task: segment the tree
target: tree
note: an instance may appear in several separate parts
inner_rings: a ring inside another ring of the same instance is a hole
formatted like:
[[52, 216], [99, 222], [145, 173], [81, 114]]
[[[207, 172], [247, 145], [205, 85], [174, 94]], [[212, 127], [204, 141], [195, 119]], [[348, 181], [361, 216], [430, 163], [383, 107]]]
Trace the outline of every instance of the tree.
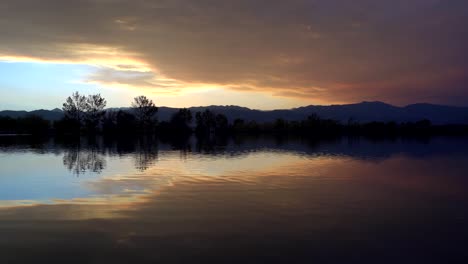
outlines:
[[104, 133], [109, 134], [126, 134], [135, 132], [136, 126], [136, 120], [134, 115], [125, 111], [120, 110], [117, 112], [111, 112], [107, 113], [104, 119], [103, 126]]
[[196, 126], [197, 124], [196, 130], [197, 134], [217, 134], [215, 133], [221, 134], [227, 132], [228, 126], [228, 120], [226, 116], [221, 114], [216, 115], [208, 109], [203, 112], [196, 112]]
[[66, 99], [66, 101], [63, 105], [62, 109], [65, 115], [65, 117], [71, 120], [75, 121], [80, 124], [83, 120], [84, 114], [84, 110], [85, 112], [87, 105], [86, 98], [84, 95], [80, 95], [77, 91], [70, 96]]
[[86, 126], [89, 130], [94, 131], [100, 123], [102, 120], [105, 114], [105, 112], [104, 107], [105, 109], [107, 103], [105, 99], [99, 94], [95, 94], [97, 95], [89, 95], [86, 101], [85, 110], [85, 120]]
[[197, 112], [195, 117], [196, 121], [196, 130], [197, 134], [213, 134], [216, 124], [216, 119], [215, 114], [208, 109], [204, 110], [206, 111], [201, 112]]
[[48, 133], [47, 132], [50, 126], [50, 121], [46, 120], [39, 116], [33, 115], [28, 115], [28, 116], [21, 118], [17, 118], [18, 128], [20, 133], [42, 134]]
[[0, 134], [2, 133], [23, 134], [21, 133], [32, 134], [46, 134], [50, 127], [50, 121], [46, 120], [39, 116], [33, 115], [28, 115], [24, 117], [19, 117], [14, 119], [10, 117], [4, 117], [0, 116]]
[[105, 99], [99, 94], [86, 96], [78, 94], [80, 92], [76, 92], [72, 94], [72, 96], [68, 97], [63, 105], [62, 111], [63, 110], [66, 117], [61, 122], [57, 122], [56, 125], [62, 130], [74, 133], [79, 133], [83, 124], [91, 131], [95, 131], [102, 120], [105, 114], [104, 108], [105, 108], [107, 103]]
[[226, 116], [222, 114], [217, 114], [215, 118], [215, 132], [218, 133], [226, 133], [228, 129], [228, 120]]
[[185, 109], [181, 109], [173, 115], [172, 116], [170, 121], [170, 125], [173, 132], [179, 133], [183, 133], [190, 132], [190, 125], [193, 119], [191, 111], [189, 109], [183, 108]]
[[155, 105], [151, 99], [149, 99], [145, 96], [139, 96], [134, 98], [134, 100], [132, 104], [133, 111], [138, 122], [141, 128], [145, 129], [149, 128], [156, 122], [155, 118], [156, 112], [157, 114], [158, 109]]
[[283, 131], [283, 132], [288, 129], [288, 122], [285, 120], [281, 118], [277, 118], [274, 123], [274, 130], [279, 131]]
[[121, 110], [117, 112], [116, 119], [117, 129], [122, 132], [127, 132], [134, 131], [136, 124], [135, 116], [127, 112]]

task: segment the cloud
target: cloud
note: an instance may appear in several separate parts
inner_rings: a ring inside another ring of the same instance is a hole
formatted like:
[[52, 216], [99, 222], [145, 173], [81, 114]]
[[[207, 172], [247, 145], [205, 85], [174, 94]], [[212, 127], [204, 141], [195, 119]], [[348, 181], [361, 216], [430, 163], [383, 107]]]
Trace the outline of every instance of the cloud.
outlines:
[[179, 91], [205, 86], [267, 93], [271, 95], [317, 99], [332, 102], [346, 102], [373, 99], [401, 103], [427, 100], [447, 103], [468, 104], [462, 98], [468, 96], [467, 82], [468, 36], [465, 25], [468, 21], [468, 5], [467, 1], [407, 0], [385, 1], [360, 0], [356, 1], [333, 0], [251, 1], [174, 0], [152, 1], [94, 0], [60, 1], [6, 0], [0, 3], [0, 59], [73, 62], [97, 65], [103, 68], [89, 77], [88, 81], [152, 89], [156, 92]]
[[[149, 87], [168, 88], [172, 87], [173, 82], [169, 80], [158, 80], [152, 71], [146, 72], [130, 70], [119, 70], [108, 68], [101, 68], [87, 77], [84, 81], [92, 83], [98, 83], [114, 85], [122, 85], [142, 87]], [[163, 84], [166, 83], [166, 85]]]

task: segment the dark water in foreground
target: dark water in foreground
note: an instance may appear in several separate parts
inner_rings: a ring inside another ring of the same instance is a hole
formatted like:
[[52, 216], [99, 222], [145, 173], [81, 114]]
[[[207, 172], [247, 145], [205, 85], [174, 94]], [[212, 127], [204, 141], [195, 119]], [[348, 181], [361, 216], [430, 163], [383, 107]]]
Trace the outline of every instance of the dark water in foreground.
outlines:
[[334, 141], [316, 141], [263, 139], [248, 139], [204, 144], [194, 141], [172, 144], [149, 139], [121, 140], [83, 140], [79, 142], [48, 140], [37, 142], [10, 137], [0, 139], [0, 263], [290, 263], [468, 263], [468, 139], [435, 138], [424, 140], [371, 141], [346, 138]]

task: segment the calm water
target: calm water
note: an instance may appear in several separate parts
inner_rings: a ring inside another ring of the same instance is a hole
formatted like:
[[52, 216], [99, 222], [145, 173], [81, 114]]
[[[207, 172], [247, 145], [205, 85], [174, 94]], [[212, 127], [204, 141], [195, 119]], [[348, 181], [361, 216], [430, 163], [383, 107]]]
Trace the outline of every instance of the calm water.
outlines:
[[52, 140], [31, 141], [26, 138], [2, 137], [0, 141], [0, 263], [282, 263], [468, 263], [468, 139], [435, 138], [423, 140], [372, 141], [346, 138], [332, 141], [312, 141], [268, 138], [199, 142], [193, 139], [180, 143], [162, 142], [154, 139], [114, 140], [98, 138], [93, 140], [69, 141]]

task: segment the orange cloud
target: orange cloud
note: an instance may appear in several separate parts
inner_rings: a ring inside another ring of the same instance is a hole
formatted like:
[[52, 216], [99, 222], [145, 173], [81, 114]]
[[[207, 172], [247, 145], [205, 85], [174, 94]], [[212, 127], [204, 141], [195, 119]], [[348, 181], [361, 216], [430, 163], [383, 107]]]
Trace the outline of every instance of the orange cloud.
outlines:
[[[307, 98], [311, 101], [332, 102], [346, 102], [375, 99], [398, 103], [426, 100], [450, 103], [465, 103], [467, 78], [467, 57], [468, 33], [464, 35], [468, 5], [460, 1], [438, 1], [400, 0], [377, 3], [371, 0], [345, 1], [338, 0], [324, 1], [250, 1], [246, 0], [209, 2], [182, 0], [153, 2], [140, 0], [132, 1], [75, 1], [64, 4], [56, 0], [33, 1], [29, 0], [5, 0], [0, 9], [2, 40], [0, 51], [0, 60], [72, 63], [82, 63], [101, 67], [85, 81], [123, 87], [145, 89], [160, 93], [181, 93], [202, 87], [259, 92], [280, 97]], [[451, 71], [460, 73], [454, 77]]]

